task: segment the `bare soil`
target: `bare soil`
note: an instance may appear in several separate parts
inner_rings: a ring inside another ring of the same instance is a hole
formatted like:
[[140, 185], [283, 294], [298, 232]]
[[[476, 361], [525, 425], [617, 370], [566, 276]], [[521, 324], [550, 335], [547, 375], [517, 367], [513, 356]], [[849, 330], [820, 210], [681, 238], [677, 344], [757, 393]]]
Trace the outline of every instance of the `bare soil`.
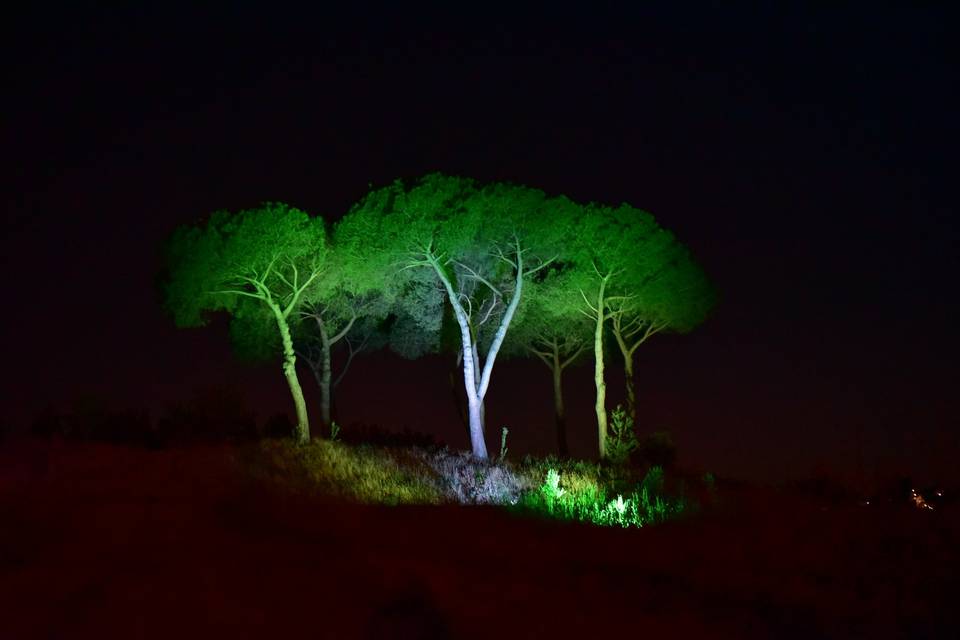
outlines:
[[615, 633], [648, 638], [960, 638], [956, 614], [958, 518], [951, 510], [925, 512], [898, 505], [863, 507], [827, 504], [771, 490], [753, 489], [721, 492], [721, 506], [696, 516], [640, 530], [607, 529], [524, 517], [495, 508], [437, 507], [373, 507], [277, 494], [254, 485], [243, 472], [236, 449], [226, 445], [152, 451], [111, 446], [29, 441], [5, 444], [0, 451], [0, 638], [369, 638], [610, 637]]

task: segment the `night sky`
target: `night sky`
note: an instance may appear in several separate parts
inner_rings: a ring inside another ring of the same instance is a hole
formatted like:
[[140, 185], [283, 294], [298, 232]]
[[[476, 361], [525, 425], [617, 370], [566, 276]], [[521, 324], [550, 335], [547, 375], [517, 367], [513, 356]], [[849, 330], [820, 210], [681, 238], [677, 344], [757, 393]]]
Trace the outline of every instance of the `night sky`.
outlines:
[[[205, 385], [238, 387], [260, 419], [292, 409], [278, 365], [244, 366], [231, 357], [225, 322], [200, 330], [176, 330], [161, 311], [156, 286], [161, 244], [174, 228], [217, 209], [238, 209], [277, 199], [335, 220], [372, 185], [434, 171], [517, 182], [582, 201], [627, 202], [651, 212], [688, 244], [718, 288], [722, 301], [707, 323], [688, 336], [659, 336], [637, 353], [641, 430], [671, 429], [684, 464], [726, 475], [771, 479], [826, 473], [867, 476], [906, 474], [931, 481], [955, 480], [958, 455], [957, 229], [953, 183], [958, 137], [957, 64], [947, 51], [953, 16], [941, 5], [893, 9], [843, 3], [843, 8], [788, 9], [671, 8], [581, 13], [504, 11], [478, 4], [474, 14], [363, 9], [303, 13], [262, 7], [187, 13], [163, 2], [157, 10], [26, 9], [4, 19], [3, 182], [3, 420], [9, 429], [25, 429], [44, 408], [67, 411], [92, 397], [112, 408], [147, 408], [156, 416]], [[359, 360], [343, 384], [339, 405], [342, 422], [374, 422], [432, 433], [455, 447], [467, 448], [446, 387], [446, 359], [409, 363], [385, 354]], [[503, 423], [511, 427], [511, 451], [545, 453], [554, 447], [549, 378], [541, 363], [498, 361], [488, 397], [488, 443]], [[590, 365], [574, 370], [567, 380], [573, 454], [589, 455], [595, 446]], [[624, 397], [620, 371], [613, 366], [608, 377], [613, 403]], [[312, 399], [317, 395], [305, 368], [301, 378]]]

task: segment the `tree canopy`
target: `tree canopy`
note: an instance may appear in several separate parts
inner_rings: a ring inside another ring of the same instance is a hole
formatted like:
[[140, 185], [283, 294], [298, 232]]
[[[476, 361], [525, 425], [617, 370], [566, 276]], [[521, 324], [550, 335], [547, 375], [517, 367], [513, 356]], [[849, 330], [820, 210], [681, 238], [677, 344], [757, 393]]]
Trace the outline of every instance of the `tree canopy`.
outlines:
[[[321, 417], [329, 423], [333, 390], [355, 354], [366, 345], [384, 345], [409, 358], [447, 348], [453, 327], [467, 405], [466, 415], [473, 454], [486, 458], [485, 403], [498, 353], [535, 356], [553, 373], [558, 445], [562, 454], [567, 453], [561, 373], [579, 358], [593, 351], [599, 450], [604, 457], [607, 435], [604, 343], [616, 344], [624, 360], [630, 409], [634, 419], [633, 360], [638, 346], [660, 331], [686, 332], [703, 321], [715, 299], [707, 278], [686, 249], [648, 213], [631, 206], [582, 205], [532, 188], [504, 183], [481, 184], [468, 178], [431, 174], [412, 182], [399, 181], [370, 191], [334, 226], [331, 243], [323, 220], [278, 202], [235, 213], [216, 212], [203, 222], [178, 228], [167, 244], [166, 305], [178, 326], [203, 326], [214, 312], [231, 314], [231, 336], [238, 354], [257, 359], [282, 353], [283, 370], [297, 410], [299, 440], [309, 439], [309, 425], [295, 366], [298, 353], [311, 366], [321, 390]], [[347, 359], [335, 378], [330, 353], [338, 344], [347, 346]]]
[[[467, 392], [472, 450], [479, 457], [486, 457], [483, 424], [483, 405], [499, 349], [521, 300], [524, 281], [555, 259], [571, 226], [558, 218], [565, 210], [558, 199], [551, 200], [538, 190], [498, 183], [482, 186], [469, 179], [432, 174], [409, 186], [400, 182], [369, 193], [339, 224], [335, 232], [336, 243], [352, 253], [367, 266], [368, 281], [382, 281], [385, 273], [392, 279], [405, 270], [426, 269], [432, 279], [418, 283], [429, 291], [441, 285], [460, 329], [465, 391]], [[427, 314], [436, 317], [436, 306], [426, 305], [409, 309], [416, 322], [428, 325]]]
[[283, 358], [283, 371], [293, 396], [298, 419], [297, 431], [300, 442], [309, 439], [309, 422], [295, 367], [296, 358], [290, 333], [290, 317], [299, 311], [305, 295], [324, 272], [328, 249], [324, 221], [281, 203], [269, 203], [257, 208], [233, 213], [222, 211], [213, 214], [203, 223], [178, 228], [168, 242], [166, 254], [168, 276], [165, 288], [165, 304], [179, 327], [206, 325], [212, 312], [221, 311], [254, 319], [265, 309], [274, 322], [279, 335]]

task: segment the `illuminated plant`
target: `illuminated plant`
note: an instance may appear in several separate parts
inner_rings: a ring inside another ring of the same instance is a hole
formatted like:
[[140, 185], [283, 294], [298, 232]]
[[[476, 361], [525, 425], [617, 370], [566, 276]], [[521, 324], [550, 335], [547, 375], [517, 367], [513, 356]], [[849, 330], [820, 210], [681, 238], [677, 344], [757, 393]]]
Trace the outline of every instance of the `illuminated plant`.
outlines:
[[544, 484], [541, 486], [540, 491], [543, 497], [547, 511], [552, 514], [559, 499], [563, 497], [566, 492], [560, 485], [560, 474], [556, 470], [551, 468], [548, 471]]
[[622, 466], [627, 464], [632, 453], [638, 448], [639, 444], [634, 429], [634, 424], [632, 419], [619, 404], [611, 413], [611, 430], [607, 438], [607, 458], [614, 466]]
[[167, 277], [164, 290], [166, 307], [179, 327], [201, 326], [207, 323], [211, 312], [222, 311], [234, 316], [250, 313], [264, 315], [271, 320], [278, 336], [283, 372], [293, 399], [297, 417], [296, 437], [299, 443], [309, 442], [310, 432], [307, 411], [296, 369], [296, 355], [291, 334], [291, 321], [300, 312], [305, 294], [323, 273], [328, 250], [323, 220], [283, 204], [271, 203], [258, 208], [234, 213], [219, 211], [200, 224], [179, 227], [166, 245]]
[[682, 513], [688, 506], [683, 498], [667, 498], [662, 494], [663, 482], [662, 469], [652, 470], [644, 481], [629, 491], [617, 493], [615, 498], [610, 498], [604, 486], [593, 482], [585, 484], [573, 491], [568, 481], [563, 481], [561, 472], [550, 466], [543, 482], [537, 491], [528, 492], [520, 502], [520, 508], [557, 518], [585, 522], [605, 526], [640, 527], [653, 522], [659, 522]]

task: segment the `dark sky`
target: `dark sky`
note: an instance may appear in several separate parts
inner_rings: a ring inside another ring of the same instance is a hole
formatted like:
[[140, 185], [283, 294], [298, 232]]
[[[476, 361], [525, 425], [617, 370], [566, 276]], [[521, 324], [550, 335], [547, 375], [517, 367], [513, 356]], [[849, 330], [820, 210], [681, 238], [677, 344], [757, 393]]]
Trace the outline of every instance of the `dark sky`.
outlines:
[[[958, 139], [957, 64], [947, 51], [954, 16], [940, 5], [880, 9], [873, 5], [733, 10], [712, 7], [554, 13], [474, 9], [475, 14], [365, 9], [299, 12], [243, 3], [241, 9], [185, 12], [166, 2], [154, 10], [27, 9], [4, 20], [4, 225], [4, 420], [21, 429], [43, 407], [65, 408], [93, 394], [112, 406], [148, 407], [156, 414], [201, 386], [220, 383], [238, 386], [262, 418], [289, 408], [278, 367], [242, 367], [231, 358], [224, 326], [177, 332], [160, 311], [154, 285], [161, 242], [174, 227], [219, 208], [236, 209], [275, 199], [336, 219], [369, 187], [436, 170], [488, 180], [507, 179], [584, 201], [627, 202], [648, 210], [692, 248], [721, 292], [722, 302], [709, 322], [689, 336], [657, 338], [638, 354], [642, 429], [671, 428], [685, 462], [725, 474], [769, 478], [863, 465], [866, 474], [905, 472], [933, 480], [951, 474], [960, 451], [957, 397], [957, 228], [952, 183]], [[380, 355], [360, 362], [343, 384], [343, 421], [382, 421], [435, 433], [455, 446], [467, 445], [456, 425], [441, 361], [408, 363]], [[549, 380], [538, 364], [502, 362], [495, 373], [488, 399], [491, 425], [510, 424], [514, 451], [547, 451], [551, 446]], [[575, 453], [587, 454], [593, 441], [590, 372], [583, 368], [568, 379]], [[616, 368], [609, 376], [615, 402], [624, 394]]]

